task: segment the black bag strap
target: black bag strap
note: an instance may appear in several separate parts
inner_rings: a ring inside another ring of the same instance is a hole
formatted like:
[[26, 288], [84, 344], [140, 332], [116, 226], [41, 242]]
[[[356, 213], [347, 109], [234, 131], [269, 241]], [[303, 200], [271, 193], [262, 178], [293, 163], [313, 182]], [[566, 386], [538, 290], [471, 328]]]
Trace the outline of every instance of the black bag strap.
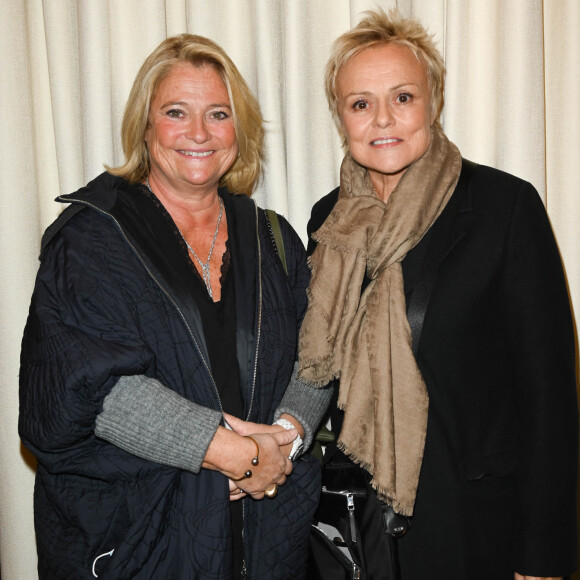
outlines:
[[407, 314], [412, 334], [412, 346], [413, 354], [417, 356], [425, 315], [438, 269], [444, 254], [452, 227], [471, 176], [477, 164], [462, 158], [462, 168], [456, 189], [447, 206], [441, 214], [433, 230], [421, 268], [420, 281], [413, 291]]
[[284, 245], [281, 229], [277, 213], [271, 209], [264, 209], [272, 240], [282, 264], [283, 267], [286, 274], [288, 274], [288, 270]]

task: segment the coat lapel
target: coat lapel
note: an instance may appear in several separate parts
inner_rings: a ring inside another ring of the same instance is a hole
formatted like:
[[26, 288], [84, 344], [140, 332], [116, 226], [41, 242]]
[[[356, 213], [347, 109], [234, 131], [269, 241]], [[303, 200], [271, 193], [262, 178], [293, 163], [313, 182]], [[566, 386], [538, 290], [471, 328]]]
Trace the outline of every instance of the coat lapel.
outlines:
[[[414, 250], [415, 254], [408, 255], [407, 258], [412, 258], [417, 255], [421, 256], [419, 275], [413, 285], [413, 290], [409, 292], [406, 287], [407, 307], [407, 315], [412, 335], [413, 354], [417, 356], [421, 337], [423, 324], [428, 307], [432, 290], [435, 284], [439, 268], [445, 258], [467, 233], [471, 211], [465, 210], [465, 202], [469, 187], [470, 178], [475, 166], [472, 162], [463, 160], [463, 166], [459, 181], [446, 207], [430, 229], [429, 234], [423, 240], [424, 247], [420, 248], [421, 242]], [[406, 259], [403, 265], [403, 276], [407, 280], [409, 267], [415, 260], [410, 262]], [[467, 207], [472, 205], [469, 199]]]
[[441, 260], [442, 263], [452, 251], [462, 240], [467, 234], [471, 226], [472, 216], [472, 191], [468, 184], [466, 191], [464, 193], [462, 202], [457, 212], [453, 226], [450, 232], [449, 239]]
[[256, 354], [256, 335], [259, 323], [259, 276], [258, 267], [260, 260], [257, 227], [257, 209], [255, 203], [245, 195], [227, 195], [223, 195], [228, 220], [228, 236], [234, 276], [236, 308], [236, 344], [242, 397], [247, 415], [251, 403]]

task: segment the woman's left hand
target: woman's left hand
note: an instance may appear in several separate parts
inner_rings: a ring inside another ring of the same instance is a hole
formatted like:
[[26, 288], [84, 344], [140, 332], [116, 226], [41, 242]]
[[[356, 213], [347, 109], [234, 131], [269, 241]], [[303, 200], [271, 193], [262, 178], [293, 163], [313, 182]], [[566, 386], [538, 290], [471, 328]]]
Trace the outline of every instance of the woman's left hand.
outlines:
[[514, 580], [563, 580], [562, 577], [538, 577], [526, 575], [522, 575], [516, 572], [515, 574], [514, 572]]

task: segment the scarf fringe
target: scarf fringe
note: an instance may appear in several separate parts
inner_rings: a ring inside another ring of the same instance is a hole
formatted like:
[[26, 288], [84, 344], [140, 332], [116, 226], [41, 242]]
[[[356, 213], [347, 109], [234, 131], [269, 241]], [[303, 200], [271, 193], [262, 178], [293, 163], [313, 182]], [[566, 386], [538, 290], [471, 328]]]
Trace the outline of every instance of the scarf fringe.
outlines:
[[385, 489], [378, 485], [374, 478], [371, 481], [371, 485], [375, 490], [380, 501], [393, 508], [394, 512], [400, 515], [410, 517], [413, 515], [414, 505], [414, 501], [409, 504], [400, 501], [395, 498], [390, 497]]
[[373, 475], [372, 465], [366, 462], [361, 460], [355, 453], [349, 450], [342, 440], [338, 440], [337, 445], [338, 449], [342, 452], [357, 465], [372, 475]]
[[[414, 502], [403, 502], [389, 494], [388, 490], [382, 486], [372, 477], [370, 484], [374, 490], [375, 490], [380, 501], [393, 508], [396, 513], [405, 516], [411, 517], [413, 514], [414, 506]], [[372, 465], [362, 460], [353, 452], [349, 450], [342, 440], [337, 441], [337, 448], [356, 464], [373, 476], [373, 472]]]
[[[322, 388], [328, 385], [332, 381], [336, 379], [340, 379], [341, 373], [340, 368], [331, 368], [336, 365], [331, 354], [334, 348], [333, 337], [326, 335], [325, 339], [329, 348], [329, 352], [315, 357], [306, 357], [302, 352], [298, 377], [301, 382], [311, 387], [318, 388]], [[320, 378], [304, 378], [304, 371], [313, 367], [319, 368], [317, 374]], [[310, 286], [306, 291], [309, 303], [309, 307], [316, 308], [316, 303], [313, 301]], [[311, 268], [311, 257], [308, 257], [308, 263]], [[319, 310], [320, 314], [326, 319], [323, 311]], [[325, 368], [321, 374], [320, 368]]]

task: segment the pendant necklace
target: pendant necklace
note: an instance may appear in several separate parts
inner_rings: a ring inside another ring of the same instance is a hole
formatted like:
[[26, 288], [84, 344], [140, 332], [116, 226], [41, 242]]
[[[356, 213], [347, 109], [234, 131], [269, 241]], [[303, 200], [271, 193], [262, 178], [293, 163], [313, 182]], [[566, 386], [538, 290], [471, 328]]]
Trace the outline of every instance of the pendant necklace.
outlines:
[[[223, 211], [223, 203], [221, 197], [218, 196], [220, 207], [217, 223], [208, 257], [206, 263], [202, 262], [193, 249], [189, 244], [179, 229], [177, 228], [180, 235], [190, 252], [196, 260], [201, 268], [202, 272], [202, 277], [210, 298], [213, 298], [212, 290], [210, 280], [210, 263], [218, 233]], [[150, 192], [155, 195], [151, 189], [149, 183], [149, 179], [147, 176], [146, 185]]]

